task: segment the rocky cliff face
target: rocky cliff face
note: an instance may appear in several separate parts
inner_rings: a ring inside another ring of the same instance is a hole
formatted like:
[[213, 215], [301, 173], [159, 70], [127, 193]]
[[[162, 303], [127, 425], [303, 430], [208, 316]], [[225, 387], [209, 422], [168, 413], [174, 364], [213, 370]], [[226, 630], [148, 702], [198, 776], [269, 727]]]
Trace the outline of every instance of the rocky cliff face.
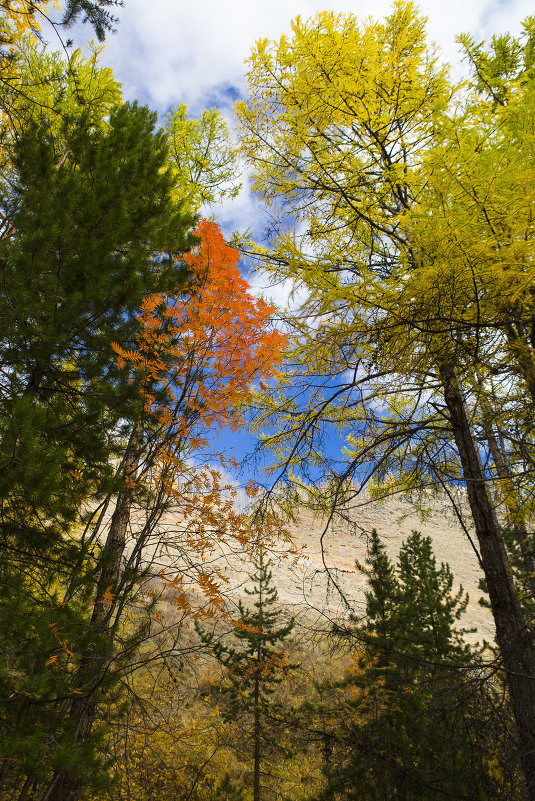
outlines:
[[[432, 537], [437, 564], [448, 562], [454, 574], [456, 586], [461, 585], [469, 593], [470, 601], [462, 625], [466, 627], [476, 627], [477, 631], [467, 639], [494, 641], [494, 627], [490, 611], [477, 603], [482, 594], [478, 587], [482, 572], [468, 536], [463, 530], [447, 498], [436, 498], [429, 501], [428, 513], [423, 518], [410, 503], [401, 498], [390, 498], [381, 502], [367, 500], [349, 511], [341, 518], [335, 518], [325, 532], [325, 520], [306, 511], [301, 512], [297, 523], [290, 526], [295, 546], [301, 550], [301, 556], [295, 561], [290, 558], [274, 558], [272, 568], [280, 600], [295, 613], [313, 615], [325, 621], [347, 613], [346, 600], [357, 615], [364, 610], [365, 576], [356, 569], [355, 560], [364, 563], [367, 552], [368, 533], [375, 527], [385, 543], [391, 560], [395, 560], [401, 544], [414, 529]], [[243, 565], [240, 572], [241, 578], [232, 594], [240, 594], [245, 573]]]
[[[460, 584], [471, 598], [466, 613], [460, 625], [465, 628], [475, 627], [477, 631], [466, 637], [470, 641], [494, 641], [494, 626], [490, 611], [478, 603], [482, 594], [478, 586], [482, 572], [468, 534], [464, 531], [447, 497], [426, 499], [427, 509], [423, 517], [411, 503], [401, 497], [391, 497], [381, 502], [365, 499], [341, 515], [335, 516], [326, 528], [326, 520], [305, 510], [301, 511], [296, 522], [289, 527], [298, 556], [284, 555], [288, 547], [281, 545], [280, 553], [270, 553], [271, 566], [281, 605], [310, 628], [330, 628], [332, 621], [348, 615], [350, 609], [356, 615], [363, 614], [366, 577], [356, 568], [355, 562], [365, 563], [369, 534], [375, 528], [385, 543], [390, 558], [395, 562], [401, 544], [414, 529], [431, 536], [437, 563], [448, 562], [455, 576], [455, 590]], [[190, 554], [187, 544], [187, 524], [179, 514], [168, 513], [145, 556], [152, 564], [153, 575], [165, 573], [164, 608], [173, 616], [175, 588], [180, 587], [202, 607], [207, 603], [197, 584], [197, 569], [216, 570], [215, 578], [221, 588], [231, 615], [239, 599], [251, 604], [245, 592], [252, 566], [238, 554], [220, 541], [201, 563], [197, 553]], [[152, 579], [149, 583], [162, 593], [161, 579]], [[175, 575], [180, 576], [180, 585], [168, 585]]]

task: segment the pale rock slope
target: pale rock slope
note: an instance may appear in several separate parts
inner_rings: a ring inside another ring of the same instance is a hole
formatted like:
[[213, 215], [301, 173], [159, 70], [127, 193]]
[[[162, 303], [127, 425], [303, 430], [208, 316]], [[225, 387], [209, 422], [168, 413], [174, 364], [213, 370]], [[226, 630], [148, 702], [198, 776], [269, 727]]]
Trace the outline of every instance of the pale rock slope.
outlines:
[[[483, 574], [469, 536], [474, 541], [474, 531], [464, 532], [447, 498], [430, 499], [428, 513], [424, 519], [413, 505], [401, 497], [391, 497], [382, 501], [367, 501], [347, 512], [344, 519], [334, 517], [325, 532], [326, 521], [303, 509], [296, 523], [289, 526], [296, 546], [302, 555], [297, 559], [272, 557], [272, 571], [281, 602], [298, 614], [315, 614], [319, 623], [323, 619], [325, 623], [348, 614], [346, 601], [357, 616], [364, 611], [364, 593], [366, 578], [355, 566], [356, 561], [364, 564], [367, 552], [368, 535], [375, 527], [385, 543], [390, 558], [395, 561], [401, 544], [414, 529], [431, 537], [437, 563], [448, 562], [455, 577], [454, 589], [461, 585], [471, 598], [461, 626], [474, 627], [478, 630], [466, 639], [494, 641], [494, 627], [490, 611], [478, 603], [482, 593], [478, 585]], [[236, 593], [241, 596], [243, 591], [243, 571], [237, 586]]]

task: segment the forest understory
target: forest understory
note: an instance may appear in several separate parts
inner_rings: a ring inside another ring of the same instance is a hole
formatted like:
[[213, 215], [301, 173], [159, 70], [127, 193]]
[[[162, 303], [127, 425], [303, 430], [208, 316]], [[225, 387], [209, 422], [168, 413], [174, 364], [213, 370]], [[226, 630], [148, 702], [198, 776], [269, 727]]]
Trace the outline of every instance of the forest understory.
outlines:
[[[427, 36], [425, 18], [412, 2], [396, 0], [383, 20], [329, 11], [291, 21], [291, 32], [278, 40], [258, 39], [246, 63], [244, 91], [227, 90], [234, 106], [191, 114], [180, 99], [162, 115], [131, 98], [105, 63], [101, 42], [122, 31], [117, 16], [131, 13], [117, 0], [0, 0], [0, 801], [535, 801], [535, 429], [535, 17], [526, 18], [517, 37], [505, 32], [487, 42], [459, 34], [460, 67], [451, 68]], [[83, 22], [97, 41], [80, 50], [67, 37]], [[283, 298], [277, 305], [257, 290], [260, 278]], [[245, 208], [255, 208], [255, 232], [247, 230]]]

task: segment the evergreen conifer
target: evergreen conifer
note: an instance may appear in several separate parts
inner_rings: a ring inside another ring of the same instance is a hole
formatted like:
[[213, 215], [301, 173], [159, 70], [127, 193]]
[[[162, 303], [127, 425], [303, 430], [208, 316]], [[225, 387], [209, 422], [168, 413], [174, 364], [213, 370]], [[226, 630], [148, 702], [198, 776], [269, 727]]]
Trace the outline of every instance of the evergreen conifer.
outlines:
[[341, 629], [353, 644], [353, 665], [342, 682], [331, 685], [332, 699], [321, 712], [330, 720], [332, 752], [324, 768], [327, 783], [321, 799], [349, 799], [371, 801], [387, 798], [402, 801], [428, 801], [439, 798], [487, 799], [509, 798], [518, 781], [518, 774], [510, 764], [508, 780], [504, 781], [504, 764], [494, 773], [487, 768], [499, 753], [505, 762], [507, 718], [491, 720], [498, 697], [492, 683], [484, 681], [480, 650], [469, 646], [462, 637], [467, 631], [455, 627], [469, 600], [462, 588], [453, 593], [453, 575], [447, 563], [437, 567], [430, 538], [414, 530], [401, 547], [396, 566], [392, 564], [376, 531], [372, 532], [366, 566], [357, 565], [368, 577], [365, 618]]
[[145, 294], [172, 292], [183, 287], [188, 273], [177, 256], [190, 246], [192, 219], [176, 200], [164, 134], [155, 130], [156, 115], [137, 104], [116, 105], [101, 123], [88, 125], [81, 103], [78, 116], [59, 127], [29, 121], [16, 141], [11, 178], [3, 183], [0, 205], [12, 228], [0, 251], [1, 292], [0, 299], [0, 493], [0, 721], [1, 742], [0, 791], [25, 798], [31, 786], [37, 799], [53, 773], [66, 766], [73, 775], [95, 775], [95, 738], [89, 736], [83, 747], [76, 743], [67, 723], [71, 706], [87, 693], [93, 699], [110, 689], [109, 670], [84, 687], [75, 684], [81, 655], [92, 649], [96, 660], [110, 654], [109, 638], [97, 635], [92, 624], [94, 588], [107, 558], [98, 541], [91, 542], [86, 529], [89, 502], [95, 507], [118, 492], [124, 479], [115, 469], [123, 454], [125, 437], [141, 410], [133, 385], [119, 372], [111, 342], [131, 343], [137, 326], [136, 313]]
[[278, 595], [264, 550], [260, 545], [257, 558], [253, 563], [254, 571], [250, 576], [253, 586], [244, 590], [253, 599], [253, 608], [246, 607], [240, 600], [238, 604], [239, 619], [232, 633], [232, 644], [205, 631], [197, 624], [197, 631], [202, 641], [226, 669], [227, 686], [224, 690], [230, 698], [225, 713], [226, 720], [243, 720], [252, 744], [253, 772], [253, 801], [260, 801], [262, 794], [261, 778], [263, 762], [267, 751], [275, 745], [277, 724], [284, 707], [274, 696], [277, 687], [291, 669], [297, 667], [286, 662], [286, 652], [282, 646], [293, 631], [295, 621], [281, 622], [281, 609], [277, 607]]

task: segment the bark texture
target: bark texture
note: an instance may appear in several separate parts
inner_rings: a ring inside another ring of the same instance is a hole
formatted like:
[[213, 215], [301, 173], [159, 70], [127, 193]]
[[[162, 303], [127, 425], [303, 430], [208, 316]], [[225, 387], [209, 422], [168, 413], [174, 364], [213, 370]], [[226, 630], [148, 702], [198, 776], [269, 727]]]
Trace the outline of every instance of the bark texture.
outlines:
[[[92, 630], [100, 637], [113, 638], [112, 625], [117, 599], [117, 590], [135, 490], [134, 475], [139, 461], [140, 439], [139, 428], [135, 425], [131, 434], [124, 461], [124, 486], [119, 493], [110, 524], [104, 551], [104, 560], [98, 582], [95, 602], [90, 624]], [[108, 666], [108, 658], [96, 656], [92, 649], [82, 655], [75, 683], [76, 687], [83, 690], [83, 694], [73, 699], [69, 715], [69, 722], [75, 732], [76, 745], [83, 747], [89, 743], [99, 701], [99, 688]], [[78, 801], [84, 778], [69, 769], [60, 769], [54, 776], [43, 801]]]
[[492, 423], [491, 411], [483, 400], [483, 413], [482, 426], [496, 470], [497, 475], [504, 486], [506, 498], [505, 503], [507, 510], [509, 524], [519, 545], [524, 563], [531, 595], [535, 598], [535, 554], [531, 543], [524, 516], [521, 509], [521, 503], [515, 491], [514, 479], [507, 459], [496, 437]]
[[467, 411], [464, 397], [452, 363], [441, 363], [439, 367], [447, 409], [460, 459], [486, 580], [496, 629], [496, 637], [509, 689], [513, 712], [518, 732], [518, 746], [529, 801], [535, 801], [535, 651], [533, 645], [533, 633], [527, 627], [511, 573], [499, 524], [488, 492], [486, 479]]

